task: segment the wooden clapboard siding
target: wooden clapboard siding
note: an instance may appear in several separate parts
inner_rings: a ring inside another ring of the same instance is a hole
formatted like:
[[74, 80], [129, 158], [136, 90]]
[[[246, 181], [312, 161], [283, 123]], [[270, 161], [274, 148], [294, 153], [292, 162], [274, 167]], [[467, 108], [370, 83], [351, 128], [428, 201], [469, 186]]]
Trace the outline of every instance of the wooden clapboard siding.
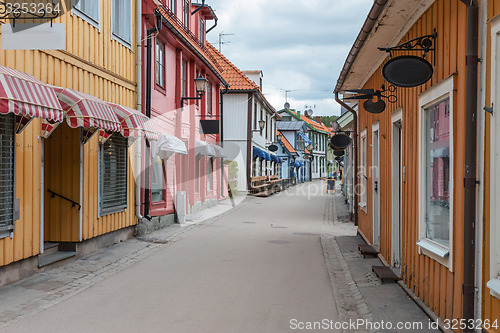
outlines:
[[[385, 111], [379, 115], [366, 113], [360, 104], [359, 130], [367, 128], [367, 166], [372, 165], [372, 124], [379, 121], [380, 169], [380, 252], [389, 263], [391, 259], [392, 224], [391, 181], [391, 117], [392, 113], [402, 107], [403, 117], [402, 138], [403, 142], [402, 165], [406, 167], [406, 179], [402, 187], [402, 205], [401, 209], [402, 223], [402, 277], [405, 284], [441, 318], [458, 318], [461, 313], [462, 258], [463, 254], [463, 186], [459, 186], [463, 180], [465, 136], [456, 134], [465, 132], [465, 66], [466, 12], [465, 6], [454, 0], [438, 0], [433, 3], [401, 40], [403, 42], [422, 35], [431, 34], [435, 27], [437, 32], [434, 74], [431, 80], [422, 86], [411, 88], [398, 88], [396, 92], [398, 100], [395, 104], [388, 103]], [[453, 74], [455, 88], [453, 118], [454, 185], [453, 192], [453, 271], [418, 252], [419, 227], [418, 222], [419, 207], [418, 188], [419, 149], [418, 96], [422, 93]], [[367, 189], [367, 213], [359, 211], [359, 228], [372, 242], [372, 174], [368, 172]], [[364, 87], [378, 89], [386, 83], [381, 74], [382, 65], [366, 83]], [[432, 59], [432, 52], [427, 58]]]
[[[136, 87], [135, 46], [138, 42], [136, 34], [136, 0], [132, 1], [132, 49], [112, 39], [110, 28], [111, 9], [109, 0], [101, 0], [100, 22], [100, 31], [66, 8], [64, 15], [56, 19], [55, 23], [64, 23], [66, 27], [66, 50], [36, 50], [32, 51], [10, 50], [0, 50], [0, 64], [31, 74], [46, 83], [74, 89], [97, 97], [103, 100], [135, 108], [136, 104]], [[16, 221], [14, 237], [0, 239], [0, 266], [36, 255], [40, 252], [40, 229], [42, 209], [41, 205], [41, 158], [40, 121], [36, 118], [22, 133], [16, 136], [16, 174], [15, 185], [16, 197], [21, 198], [21, 219]], [[129, 162], [128, 206], [126, 212], [113, 214], [98, 219], [98, 144], [95, 138], [84, 146], [83, 220], [82, 237], [86, 239], [128, 226], [136, 224], [134, 194], [135, 184], [133, 180], [132, 167]], [[75, 241], [74, 232], [72, 228], [71, 239]], [[129, 149], [129, 160], [133, 154]]]

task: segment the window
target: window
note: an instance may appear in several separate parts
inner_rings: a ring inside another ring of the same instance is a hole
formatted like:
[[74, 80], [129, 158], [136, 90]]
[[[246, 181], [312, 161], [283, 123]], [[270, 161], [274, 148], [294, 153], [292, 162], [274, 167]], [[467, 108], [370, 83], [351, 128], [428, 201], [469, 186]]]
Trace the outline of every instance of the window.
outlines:
[[[500, 137], [499, 133], [500, 125], [500, 120], [498, 115], [490, 118], [490, 150], [489, 152], [491, 157], [490, 162], [490, 213], [489, 215], [490, 233], [489, 237], [490, 241], [489, 255], [490, 259], [489, 265], [490, 279], [486, 284], [493, 296], [500, 298], [500, 241], [500, 222], [497, 217], [500, 213], [500, 207], [498, 203], [500, 202], [500, 173], [499, 169], [500, 157]], [[492, 105], [500, 105], [500, 93], [498, 92], [500, 88], [500, 59], [499, 55], [500, 49], [500, 21], [494, 19], [491, 24], [491, 101]]]
[[121, 42], [126, 44], [127, 46], [131, 46], [132, 40], [131, 41], [132, 31], [132, 0], [112, 0], [112, 16], [111, 20], [112, 24], [112, 33], [115, 38]]
[[361, 169], [359, 171], [358, 175], [361, 179], [360, 184], [361, 186], [357, 189], [360, 199], [359, 205], [366, 213], [367, 191], [367, 133], [366, 129], [361, 132], [360, 138], [361, 136], [360, 155], [360, 165]]
[[100, 1], [90, 0], [73, 0], [73, 8], [72, 13], [74, 13], [81, 17], [85, 20], [98, 28], [99, 28], [100, 16]]
[[201, 19], [200, 20], [200, 24], [199, 39], [201, 44], [203, 45], [205, 42], [205, 24], [206, 26], [205, 20]]
[[258, 111], [257, 108], [257, 104], [258, 103], [254, 102], [254, 123], [253, 127], [254, 129], [258, 129], [257, 120], [257, 115]]
[[210, 115], [212, 115], [212, 102], [213, 104], [212, 97], [212, 86], [210, 82], [208, 82], [207, 89], [207, 113]]
[[202, 156], [199, 155], [195, 156], [195, 193], [199, 193], [199, 187], [200, 169], [201, 157]]
[[176, 12], [176, 0], [169, 0], [169, 8], [171, 12], [175, 14]]
[[125, 210], [127, 207], [127, 164], [128, 160], [127, 153], [127, 139], [118, 134], [114, 134], [103, 144], [100, 145], [100, 158], [99, 162], [100, 178], [100, 215], [105, 215]]
[[166, 186], [165, 177], [165, 169], [164, 160], [162, 160], [158, 154], [153, 158], [152, 165], [152, 185], [151, 198], [151, 202], [161, 202], [166, 200], [164, 195]]
[[419, 214], [419, 239], [417, 243], [421, 251], [426, 255], [446, 266], [452, 271], [451, 263], [453, 207], [452, 187], [453, 179], [453, 147], [452, 143], [453, 91], [453, 76], [421, 94], [419, 98], [419, 122], [420, 126], [419, 149]]
[[187, 63], [183, 58], [181, 66], [181, 97], [186, 97], [187, 95], [187, 71], [188, 71], [187, 67]]
[[211, 157], [207, 157], [207, 191], [212, 191], [213, 189], [213, 158]]
[[156, 63], [155, 70], [155, 80], [156, 84], [163, 88], [165, 88], [165, 47], [163, 43], [157, 39], [156, 42], [156, 48], [155, 65]]
[[182, 0], [184, 1], [183, 6], [183, 23], [186, 28], [189, 29], [190, 25], [189, 23], [190, 19], [190, 0]]
[[8, 114], [6, 115], [0, 115], [0, 199], [0, 237], [8, 236], [14, 227], [14, 146], [15, 135], [14, 128], [14, 114]]

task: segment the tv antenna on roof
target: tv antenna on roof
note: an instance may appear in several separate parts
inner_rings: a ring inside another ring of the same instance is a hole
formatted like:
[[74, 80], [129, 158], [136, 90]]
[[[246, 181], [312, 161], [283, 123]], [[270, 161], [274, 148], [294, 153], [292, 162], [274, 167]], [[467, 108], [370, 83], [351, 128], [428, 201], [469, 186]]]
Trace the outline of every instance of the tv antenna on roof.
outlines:
[[230, 44], [231, 42], [232, 41], [227, 41], [223, 40], [224, 35], [225, 36], [236, 35], [233, 33], [225, 33], [221, 32], [220, 34], [219, 32], [219, 38], [218, 43], [219, 47], [218, 49], [220, 53], [221, 51], [221, 46], [224, 44]]

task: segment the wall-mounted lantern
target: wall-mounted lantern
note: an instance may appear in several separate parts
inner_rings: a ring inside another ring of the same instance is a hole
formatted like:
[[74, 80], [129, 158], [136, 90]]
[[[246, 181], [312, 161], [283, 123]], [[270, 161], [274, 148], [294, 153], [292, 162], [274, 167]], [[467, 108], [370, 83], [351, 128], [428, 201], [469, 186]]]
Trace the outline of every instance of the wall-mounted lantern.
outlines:
[[[435, 52], [435, 40], [437, 36], [435, 28], [432, 34], [419, 37], [393, 47], [378, 47], [379, 50], [388, 52], [391, 59], [382, 67], [382, 74], [385, 79], [392, 84], [399, 87], [415, 87], [423, 84], [429, 80], [433, 74], [433, 67], [425, 58], [426, 54], [431, 51]], [[423, 52], [421, 57], [412, 55], [404, 55], [392, 58], [392, 52], [399, 51]]]
[[197, 97], [181, 97], [181, 111], [183, 108], [185, 99], [186, 100], [198, 100], [202, 99], [203, 95], [205, 94], [208, 84], [208, 80], [201, 75], [198, 78], [194, 79], [195, 84], [195, 88], [198, 95]]

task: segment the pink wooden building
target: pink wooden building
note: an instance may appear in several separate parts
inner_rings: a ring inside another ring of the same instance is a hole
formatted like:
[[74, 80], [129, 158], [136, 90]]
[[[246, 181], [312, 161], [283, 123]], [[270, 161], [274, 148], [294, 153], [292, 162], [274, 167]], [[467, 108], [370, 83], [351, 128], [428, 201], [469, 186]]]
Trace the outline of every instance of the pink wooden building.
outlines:
[[[220, 68], [216, 61], [206, 52], [206, 32], [216, 24], [217, 18], [212, 8], [204, 4], [195, 4], [188, 0], [142, 0], [142, 51], [143, 66], [142, 79], [142, 109], [146, 115], [150, 114], [152, 120], [161, 132], [159, 142], [152, 144], [150, 155], [145, 144], [142, 152], [145, 160], [152, 159], [152, 168], [142, 173], [141, 208], [142, 215], [163, 222], [168, 218], [170, 224], [173, 220], [175, 211], [181, 218], [184, 213], [194, 213], [216, 204], [224, 192], [220, 143], [220, 90], [226, 83], [220, 73]], [[195, 78], [206, 78], [206, 92], [201, 95], [196, 91]]]

